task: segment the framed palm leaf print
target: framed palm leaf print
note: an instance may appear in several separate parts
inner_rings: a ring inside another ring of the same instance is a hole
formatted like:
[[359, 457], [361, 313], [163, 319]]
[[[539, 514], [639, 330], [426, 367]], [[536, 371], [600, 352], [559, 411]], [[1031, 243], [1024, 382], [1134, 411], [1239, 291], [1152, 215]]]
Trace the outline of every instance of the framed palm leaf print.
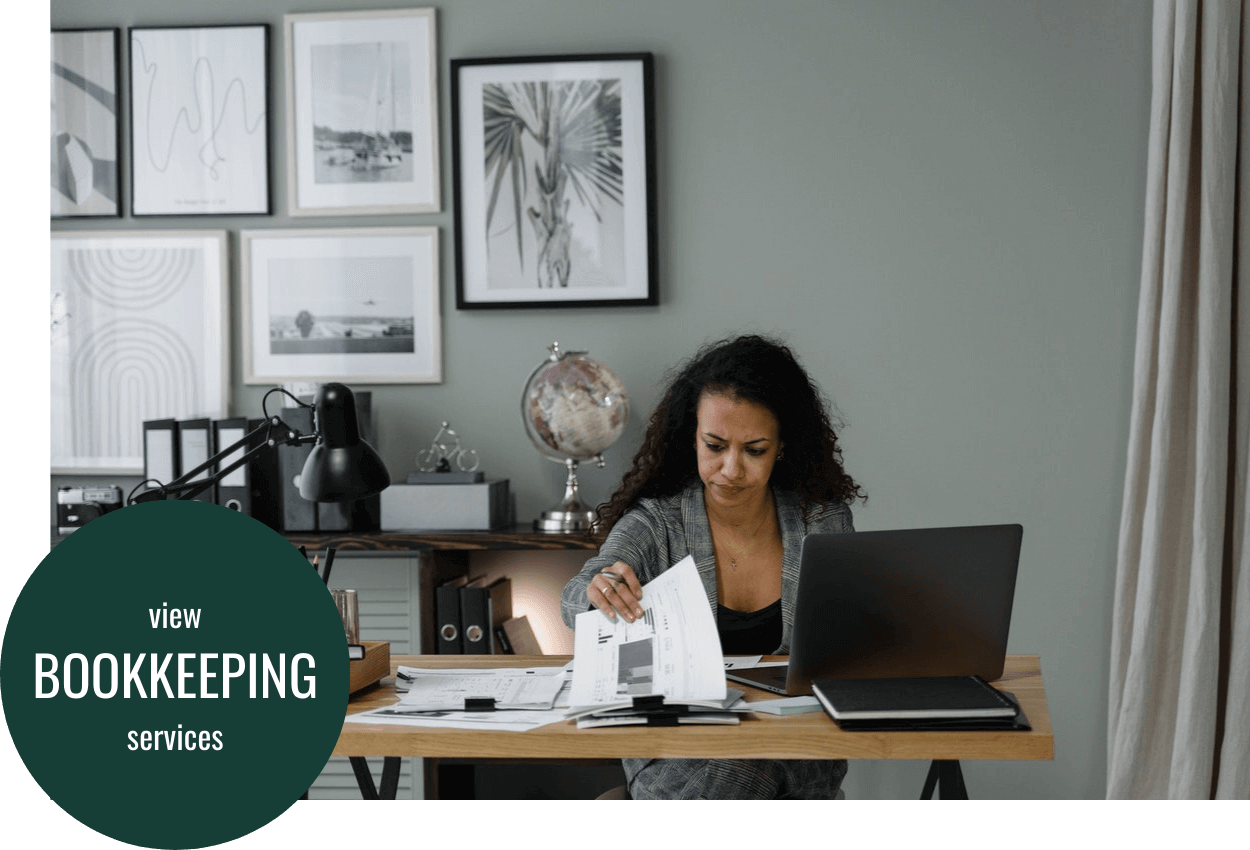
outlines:
[[452, 60], [453, 165], [456, 211], [456, 296], [459, 309], [649, 305], [657, 303], [653, 81], [653, 55], [643, 53]]

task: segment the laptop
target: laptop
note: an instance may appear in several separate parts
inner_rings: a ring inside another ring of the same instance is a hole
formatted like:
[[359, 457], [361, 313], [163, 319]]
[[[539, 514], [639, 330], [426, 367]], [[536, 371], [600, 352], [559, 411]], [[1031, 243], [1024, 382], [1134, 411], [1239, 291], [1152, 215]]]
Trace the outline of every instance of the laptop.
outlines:
[[788, 665], [727, 670], [728, 679], [785, 695], [810, 694], [813, 679], [957, 676], [977, 675], [989, 682], [1002, 677], [1022, 535], [1020, 524], [809, 534], [803, 543]]

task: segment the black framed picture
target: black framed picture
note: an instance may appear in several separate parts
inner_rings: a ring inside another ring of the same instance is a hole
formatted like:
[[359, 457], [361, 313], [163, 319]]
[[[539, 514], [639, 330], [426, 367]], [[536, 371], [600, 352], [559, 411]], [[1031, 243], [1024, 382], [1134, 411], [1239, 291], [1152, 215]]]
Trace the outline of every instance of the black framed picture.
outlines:
[[464, 59], [451, 60], [457, 308], [464, 309], [653, 305], [658, 302], [657, 283], [653, 56], [647, 53]]
[[132, 211], [133, 216], [172, 215], [268, 214], [270, 210], [269, 156], [269, 28], [268, 24], [130, 29], [130, 80]]
[[119, 105], [120, 76], [119, 63], [120, 29], [54, 29], [51, 34], [51, 196], [50, 211], [53, 218], [121, 216], [119, 167], [120, 134]]

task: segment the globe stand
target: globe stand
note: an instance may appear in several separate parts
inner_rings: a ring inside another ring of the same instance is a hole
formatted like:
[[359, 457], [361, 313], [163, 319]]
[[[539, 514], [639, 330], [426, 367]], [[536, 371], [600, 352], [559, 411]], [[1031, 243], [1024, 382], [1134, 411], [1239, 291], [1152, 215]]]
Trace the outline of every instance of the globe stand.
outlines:
[[[568, 471], [564, 496], [560, 503], [541, 513], [540, 518], [534, 521], [535, 530], [546, 532], [573, 532], [589, 530], [595, 518], [595, 512], [580, 500], [576, 472], [578, 461], [568, 457], [564, 462]], [[603, 458], [599, 458], [600, 466], [604, 465]]]

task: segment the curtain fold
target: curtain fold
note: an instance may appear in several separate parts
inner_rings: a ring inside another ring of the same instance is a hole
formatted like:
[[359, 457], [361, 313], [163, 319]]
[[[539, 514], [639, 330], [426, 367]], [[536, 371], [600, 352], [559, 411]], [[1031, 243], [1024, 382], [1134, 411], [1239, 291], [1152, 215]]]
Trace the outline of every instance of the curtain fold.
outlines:
[[1237, 210], [1238, 152], [1247, 148], [1237, 109], [1245, 98], [1242, 0], [1157, 0], [1154, 7], [1152, 93], [1143, 256], [1126, 475], [1117, 558], [1110, 664], [1107, 797], [1112, 798], [1249, 797], [1250, 645], [1245, 537], [1248, 416], [1233, 417], [1233, 398], [1244, 411], [1250, 395], [1246, 345], [1238, 345], [1234, 329], [1245, 335], [1250, 321], [1233, 322], [1238, 254], [1247, 226]]

